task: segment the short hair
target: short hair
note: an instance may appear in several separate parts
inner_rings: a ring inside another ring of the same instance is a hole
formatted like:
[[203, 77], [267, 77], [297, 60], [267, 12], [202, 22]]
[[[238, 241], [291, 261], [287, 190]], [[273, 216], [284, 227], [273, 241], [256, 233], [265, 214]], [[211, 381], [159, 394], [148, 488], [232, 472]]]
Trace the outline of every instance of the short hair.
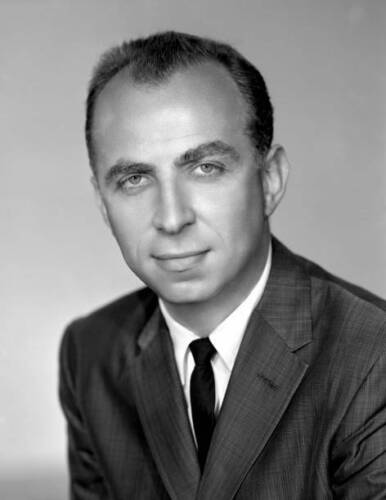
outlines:
[[131, 80], [137, 84], [150, 84], [155, 85], [163, 83], [176, 72], [207, 61], [218, 63], [226, 69], [237, 85], [250, 111], [246, 131], [258, 152], [263, 156], [267, 153], [271, 146], [273, 134], [273, 109], [265, 82], [259, 71], [244, 57], [230, 45], [209, 39], [188, 34], [170, 31], [155, 34], [145, 38], [138, 38], [114, 47], [103, 54], [95, 68], [89, 84], [86, 106], [85, 136], [91, 167], [95, 170], [96, 155], [92, 137], [93, 117], [96, 100], [108, 82], [124, 68], [128, 68]]

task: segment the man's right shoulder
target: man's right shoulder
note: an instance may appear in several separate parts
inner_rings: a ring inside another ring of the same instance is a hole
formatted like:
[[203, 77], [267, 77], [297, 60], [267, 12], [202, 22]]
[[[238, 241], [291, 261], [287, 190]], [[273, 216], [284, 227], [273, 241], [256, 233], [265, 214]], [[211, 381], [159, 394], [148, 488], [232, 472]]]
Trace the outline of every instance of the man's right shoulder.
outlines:
[[110, 350], [113, 345], [123, 340], [128, 341], [134, 341], [139, 333], [152, 315], [158, 303], [157, 296], [149, 288], [143, 288], [119, 298], [87, 314], [72, 321], [65, 330], [62, 343], [76, 345], [77, 349], [84, 349], [101, 352]]

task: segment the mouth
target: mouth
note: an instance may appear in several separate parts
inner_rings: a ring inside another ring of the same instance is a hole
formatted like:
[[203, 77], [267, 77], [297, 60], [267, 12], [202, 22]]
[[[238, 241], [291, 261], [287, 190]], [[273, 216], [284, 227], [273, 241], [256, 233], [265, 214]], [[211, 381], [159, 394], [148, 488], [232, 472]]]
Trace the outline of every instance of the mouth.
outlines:
[[161, 261], [166, 260], [176, 260], [188, 258], [198, 256], [208, 252], [208, 250], [205, 250], [201, 251], [193, 251], [189, 252], [173, 253], [163, 253], [154, 255], [154, 258]]
[[206, 249], [201, 251], [195, 251], [176, 253], [163, 253], [157, 254], [153, 256], [157, 262], [160, 267], [166, 271], [182, 272], [189, 270], [194, 267], [201, 262], [209, 251], [210, 250]]

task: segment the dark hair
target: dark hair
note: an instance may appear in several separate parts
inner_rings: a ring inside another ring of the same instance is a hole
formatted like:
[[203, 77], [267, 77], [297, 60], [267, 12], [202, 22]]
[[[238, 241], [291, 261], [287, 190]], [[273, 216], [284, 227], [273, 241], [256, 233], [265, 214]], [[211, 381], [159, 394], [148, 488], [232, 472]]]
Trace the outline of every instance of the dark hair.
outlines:
[[212, 61], [220, 64], [225, 67], [236, 83], [250, 110], [250, 118], [247, 127], [247, 132], [260, 155], [265, 155], [271, 145], [273, 133], [273, 109], [264, 79], [258, 70], [236, 50], [229, 45], [212, 40], [178, 32], [168, 31], [155, 34], [146, 38], [139, 38], [112, 48], [102, 55], [94, 71], [89, 85], [86, 106], [86, 118], [85, 129], [86, 141], [89, 155], [90, 165], [95, 169], [95, 154], [92, 138], [93, 114], [96, 100], [107, 83], [119, 72], [128, 67], [132, 81], [139, 84], [160, 84], [179, 69], [190, 67], [204, 61]]

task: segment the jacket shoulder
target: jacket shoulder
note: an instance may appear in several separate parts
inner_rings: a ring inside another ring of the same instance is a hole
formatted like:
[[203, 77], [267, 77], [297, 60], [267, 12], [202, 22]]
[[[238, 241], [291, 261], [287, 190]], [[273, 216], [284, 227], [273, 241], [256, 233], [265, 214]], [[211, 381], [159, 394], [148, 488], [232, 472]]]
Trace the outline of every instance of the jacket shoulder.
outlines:
[[69, 351], [84, 353], [85, 358], [103, 357], [123, 343], [135, 343], [137, 336], [152, 314], [157, 304], [157, 297], [149, 288], [143, 288], [119, 298], [71, 322], [66, 328], [63, 336], [60, 350], [62, 354]]
[[311, 281], [313, 285], [327, 287], [339, 292], [348, 299], [357, 299], [371, 304], [382, 311], [386, 312], [386, 300], [380, 297], [366, 289], [343, 279], [333, 274], [314, 262], [300, 255], [293, 253], [284, 245], [274, 237], [272, 238], [274, 260], [279, 267], [287, 272], [288, 268], [293, 270], [292, 281], [297, 282], [299, 277], [302, 276]]
[[325, 327], [321, 329], [315, 328], [314, 332], [324, 332], [323, 347], [328, 350], [327, 345], [330, 344], [331, 354], [338, 349], [345, 353], [345, 359], [350, 354], [357, 364], [357, 371], [362, 363], [364, 367], [370, 367], [386, 350], [386, 301], [369, 291], [357, 285], [342, 279], [327, 271], [320, 266], [309, 260], [296, 255], [295, 259], [310, 277], [312, 317], [314, 326], [322, 323]]
[[386, 301], [382, 298], [368, 290], [348, 281], [345, 280], [327, 271], [320, 266], [309, 260], [296, 254], [295, 259], [303, 266], [308, 274], [313, 278], [324, 282], [337, 291], [339, 291], [348, 298], [357, 299], [372, 305], [384, 312], [386, 312]]
[[129, 315], [135, 322], [142, 319], [147, 320], [149, 311], [154, 309], [157, 299], [154, 293], [148, 288], [142, 288], [108, 303], [73, 321], [70, 326], [77, 329], [87, 329], [101, 324], [118, 327], [122, 325], [122, 323], [126, 321]]
[[280, 293], [295, 293], [297, 298], [293, 307], [302, 303], [308, 304], [314, 340], [322, 341], [323, 349], [327, 348], [326, 341], [331, 347], [339, 345], [344, 346], [349, 353], [354, 349], [365, 350], [367, 354], [371, 351], [376, 358], [381, 350], [386, 350], [386, 301], [380, 297], [361, 287], [342, 279], [327, 271], [317, 264], [301, 256], [294, 254], [274, 238], [273, 243], [274, 257], [276, 253], [276, 265], [280, 266], [282, 274], [286, 273], [286, 289]]

